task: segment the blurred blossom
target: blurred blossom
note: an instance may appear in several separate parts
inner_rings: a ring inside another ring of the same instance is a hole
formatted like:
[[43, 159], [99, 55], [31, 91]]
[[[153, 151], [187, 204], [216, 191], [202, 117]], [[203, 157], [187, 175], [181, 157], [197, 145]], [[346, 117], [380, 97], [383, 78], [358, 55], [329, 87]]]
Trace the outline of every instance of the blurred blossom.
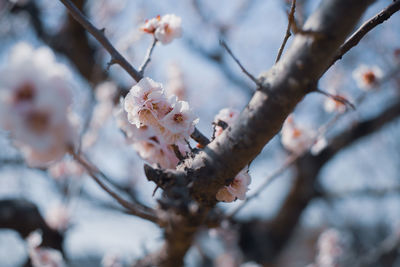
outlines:
[[114, 82], [107, 81], [99, 84], [95, 89], [95, 97], [97, 102], [93, 109], [90, 123], [88, 129], [84, 135], [82, 139], [82, 146], [84, 150], [88, 149], [96, 143], [98, 135], [100, 129], [109, 118], [112, 114], [114, 109], [114, 98], [117, 92], [117, 87]]
[[[344, 113], [347, 109], [347, 108], [346, 104], [331, 97], [326, 97], [324, 103], [324, 110], [329, 113], [337, 112], [340, 113]], [[338, 93], [334, 90], [330, 90], [329, 93], [335, 96], [337, 96], [344, 99], [349, 100], [349, 99], [346, 95], [342, 94], [336, 94]]]
[[214, 262], [214, 266], [219, 267], [238, 267], [239, 265], [236, 260], [234, 255], [231, 253], [224, 253], [220, 255], [219, 255]]
[[357, 68], [353, 71], [353, 77], [357, 83], [358, 87], [361, 89], [365, 90], [369, 90], [376, 86], [379, 81], [383, 76], [383, 71], [377, 66], [370, 66], [362, 64]]
[[284, 148], [291, 152], [295, 154], [301, 154], [310, 148], [313, 142], [313, 132], [307, 128], [301, 127], [295, 124], [292, 114], [286, 120], [283, 125], [281, 132], [281, 141]]
[[319, 267], [338, 267], [342, 256], [344, 252], [342, 248], [342, 243], [341, 236], [340, 232], [335, 229], [331, 228], [326, 230], [322, 232], [318, 239], [317, 246], [317, 251], [318, 249], [317, 255], [315, 261], [315, 265]]
[[67, 178], [74, 177], [80, 177], [84, 172], [84, 170], [79, 163], [71, 159], [65, 159], [63, 160], [58, 162], [51, 165], [48, 169], [48, 171], [51, 176], [57, 180], [63, 180]]
[[173, 95], [177, 96], [178, 100], [185, 100], [186, 96], [186, 90], [182, 71], [178, 65], [176, 64], [169, 64], [167, 68], [168, 82], [167, 80], [166, 89], [168, 95]]
[[68, 228], [70, 225], [70, 213], [67, 206], [66, 206], [62, 204], [56, 204], [58, 205], [54, 205], [47, 211], [45, 219], [47, 224], [53, 229], [61, 232], [65, 232]]
[[322, 136], [318, 136], [316, 132], [311, 129], [297, 125], [294, 120], [291, 114], [285, 121], [281, 130], [281, 142], [284, 148], [292, 153], [296, 155], [300, 155], [304, 153], [308, 150], [310, 150], [311, 154], [316, 155], [326, 147], [328, 143], [326, 139]]
[[113, 253], [106, 253], [101, 262], [102, 266], [105, 267], [122, 267], [123, 265], [120, 258], [117, 254]]
[[43, 47], [36, 50], [26, 43], [19, 43], [13, 48], [6, 68], [0, 70], [0, 126], [9, 131], [14, 140], [15, 145], [20, 148], [28, 163], [32, 166], [41, 166], [46, 165], [50, 162], [61, 159], [69, 146], [73, 146], [76, 141], [76, 136], [70, 113], [71, 98], [69, 84], [70, 74], [66, 67], [56, 62], [53, 52], [47, 48]]
[[57, 250], [49, 248], [43, 248], [39, 247], [42, 242], [42, 236], [40, 231], [33, 231], [26, 239], [28, 247], [28, 251], [31, 262], [33, 267], [62, 267], [66, 266], [63, 259], [61, 252]]
[[154, 34], [154, 37], [163, 44], [169, 44], [173, 39], [181, 37], [182, 33], [181, 22], [181, 18], [173, 14], [166, 14], [168, 15], [160, 16], [147, 20], [146, 20], [145, 24], [140, 29], [145, 32], [150, 34]]

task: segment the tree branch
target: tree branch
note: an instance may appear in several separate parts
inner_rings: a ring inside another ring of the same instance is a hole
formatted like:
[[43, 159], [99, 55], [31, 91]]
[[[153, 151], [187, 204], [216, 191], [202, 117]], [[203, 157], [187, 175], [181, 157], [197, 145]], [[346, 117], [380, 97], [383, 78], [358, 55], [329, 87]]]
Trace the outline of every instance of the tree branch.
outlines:
[[220, 187], [229, 183], [232, 178], [246, 165], [258, 155], [263, 147], [277, 134], [286, 118], [293, 110], [296, 105], [315, 85], [346, 36], [352, 29], [364, 11], [371, 1], [360, 0], [349, 2], [345, 0], [337, 0], [335, 1], [323, 1], [321, 6], [309, 19], [305, 24], [304, 29], [320, 33], [325, 37], [316, 39], [312, 36], [297, 35], [288, 51], [276, 65], [268, 72], [261, 75], [263, 82], [263, 87], [257, 91], [235, 123], [226, 130], [212, 142], [190, 162], [192, 166], [202, 166], [190, 174], [193, 181], [192, 194], [199, 201], [209, 204], [216, 203], [215, 195]]
[[385, 21], [391, 17], [395, 12], [399, 11], [400, 7], [400, 0], [393, 0], [393, 3], [391, 4], [373, 17], [367, 21], [354, 32], [339, 49], [328, 68], [333, 65], [336, 61], [341, 59], [345, 53], [346, 53], [352, 48], [357, 45], [360, 41], [366, 34], [377, 26]]
[[62, 247], [64, 236], [57, 231], [50, 228], [46, 223], [35, 204], [29, 201], [22, 199], [4, 199], [0, 201], [0, 228], [6, 228], [16, 230], [24, 239], [32, 232], [39, 229], [43, 232], [43, 241], [42, 246], [49, 247], [59, 250], [63, 253], [63, 249]]
[[112, 61], [114, 61], [120, 65], [136, 82], [139, 82], [142, 77], [142, 75], [117, 51], [110, 42], [105, 36], [103, 32], [95, 27], [76, 6], [69, 0], [60, 0], [67, 8], [70, 13], [73, 17], [76, 20], [108, 51], [112, 57]]
[[[360, 139], [373, 133], [379, 130], [385, 125], [399, 118], [400, 116], [400, 100], [398, 100], [384, 111], [375, 117], [359, 123], [353, 127], [346, 130], [332, 139], [329, 145], [317, 155], [315, 156], [309, 152], [303, 155], [294, 162], [297, 171], [294, 183], [286, 199], [273, 220], [267, 222], [256, 220], [249, 221], [241, 224], [241, 245], [244, 252], [248, 258], [260, 262], [270, 262], [282, 249], [291, 237], [304, 210], [313, 198], [320, 196], [320, 192], [316, 187], [317, 180], [320, 172], [323, 166], [343, 149], [353, 144]], [[262, 241], [262, 247], [270, 246], [272, 248], [267, 251], [258, 249], [260, 245]]]
[[288, 16], [288, 25], [287, 27], [285, 36], [283, 41], [279, 49], [277, 57], [275, 63], [277, 63], [280, 59], [287, 42], [291, 35], [291, 28], [293, 23], [295, 19], [294, 16], [296, 5], [296, 0], [292, 0], [292, 3], [289, 15]]
[[103, 183], [96, 173], [100, 173], [94, 169], [89, 163], [78, 154], [71, 150], [70, 152], [74, 159], [81, 164], [97, 184], [106, 192], [113, 198], [122, 206], [128, 210], [130, 214], [134, 215], [139, 217], [153, 222], [160, 225], [162, 223], [154, 211], [148, 208], [144, 209], [138, 204], [131, 203], [125, 200], [112, 190], [104, 183]]

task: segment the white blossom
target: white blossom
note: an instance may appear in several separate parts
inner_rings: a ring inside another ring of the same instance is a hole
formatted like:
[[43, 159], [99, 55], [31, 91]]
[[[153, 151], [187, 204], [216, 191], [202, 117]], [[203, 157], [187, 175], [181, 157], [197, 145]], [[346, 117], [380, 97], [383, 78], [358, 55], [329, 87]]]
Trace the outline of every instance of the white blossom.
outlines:
[[245, 167], [234, 179], [230, 185], [226, 186], [225, 186], [218, 191], [216, 195], [216, 199], [219, 201], [227, 202], [231, 202], [237, 199], [244, 200], [246, 196], [246, 193], [251, 182], [251, 178], [248, 172], [248, 167]]
[[383, 71], [377, 66], [370, 66], [362, 64], [357, 68], [353, 71], [353, 77], [357, 83], [358, 87], [361, 89], [365, 90], [369, 90], [373, 88], [379, 81], [383, 76]]
[[172, 110], [168, 113], [165, 116], [160, 122], [162, 131], [162, 135], [165, 141], [169, 144], [182, 143], [186, 140], [188, 140], [190, 136], [193, 132], [195, 127], [199, 120], [196, 117], [193, 112], [190, 108], [188, 102], [184, 101], [177, 101], [174, 105]]
[[55, 62], [54, 54], [47, 48], [40, 48], [36, 50], [26, 43], [19, 43], [12, 49], [7, 68], [0, 70], [0, 126], [9, 131], [15, 143], [21, 150], [29, 164], [35, 166], [47, 165], [51, 161], [58, 160], [65, 154], [67, 147], [73, 145], [76, 137], [74, 128], [71, 120], [69, 107], [71, 103], [71, 97], [69, 89], [69, 73], [65, 66]]
[[183, 74], [180, 68], [177, 64], [169, 64], [168, 69], [167, 67], [168, 80], [166, 86], [166, 90], [168, 95], [173, 95], [177, 96], [178, 100], [185, 100], [186, 96], [186, 89], [183, 77]]
[[130, 123], [134, 124], [139, 128], [144, 126], [148, 126], [152, 128], [160, 138], [162, 142], [166, 142], [168, 144], [173, 144], [184, 143], [184, 140], [189, 138], [190, 134], [194, 131], [194, 127], [198, 122], [198, 120], [194, 115], [187, 102], [177, 100], [176, 96], [167, 97], [161, 84], [155, 82], [149, 78], [143, 78], [139, 83], [132, 87], [124, 101], [124, 108], [128, 115], [128, 119]]
[[295, 124], [292, 116], [289, 116], [284, 123], [281, 132], [281, 142], [285, 149], [293, 153], [297, 154], [301, 154], [310, 148], [313, 144], [313, 139], [314, 133], [307, 128], [299, 126]]
[[154, 37], [164, 45], [170, 43], [173, 39], [181, 37], [182, 33], [181, 22], [181, 18], [173, 14], [167, 14], [163, 16], [158, 16], [146, 21], [145, 24], [140, 28], [147, 33], [154, 34]]
[[[335, 112], [342, 113], [346, 111], [348, 109], [347, 108], [346, 104], [333, 98], [334, 97], [326, 97], [324, 103], [324, 110], [329, 113]], [[343, 99], [344, 100], [349, 100], [349, 99], [346, 95], [342, 94], [338, 94], [335, 90], [330, 90], [329, 93], [333, 95]]]
[[66, 206], [62, 204], [56, 204], [58, 205], [54, 205], [47, 211], [45, 219], [47, 224], [53, 229], [62, 232], [66, 231], [70, 225], [70, 213], [67, 206]]
[[315, 262], [316, 266], [323, 267], [332, 267], [339, 266], [340, 259], [343, 254], [342, 245], [343, 241], [340, 232], [335, 229], [331, 228], [321, 233], [318, 239], [317, 245], [318, 251]]
[[131, 88], [124, 101], [124, 108], [128, 115], [128, 119], [130, 123], [134, 124], [138, 127], [145, 125], [151, 125], [153, 126], [158, 124], [157, 120], [165, 116], [172, 108], [170, 103], [166, 97], [163, 89], [162, 84], [156, 82], [149, 78], [145, 77], [146, 78], [141, 79], [138, 83]]
[[49, 248], [43, 248], [39, 247], [42, 242], [42, 237], [40, 231], [35, 231], [31, 233], [26, 239], [28, 247], [28, 251], [33, 267], [64, 267], [65, 265], [61, 252], [57, 250]]
[[[251, 182], [251, 178], [248, 172], [248, 165], [244, 169], [239, 172], [230, 185], [222, 187], [216, 194], [216, 198], [218, 201], [229, 202], [235, 201], [237, 199], [244, 200], [246, 196], [246, 193]], [[223, 108], [225, 109], [221, 109], [214, 119], [214, 123], [217, 124], [219, 120], [224, 122], [228, 125], [232, 124], [238, 117], [239, 111], [235, 109], [227, 108]], [[215, 137], [216, 137], [222, 134], [223, 130], [221, 126], [215, 125]]]
[[79, 177], [84, 173], [84, 169], [83, 168], [80, 164], [75, 161], [71, 159], [65, 159], [51, 165], [47, 170], [52, 177], [58, 180], [62, 180], [66, 178], [73, 177]]
[[214, 121], [213, 121], [216, 126], [215, 127], [215, 137], [216, 137], [222, 134], [223, 130], [223, 128], [222, 127], [217, 125], [218, 123], [218, 121], [222, 121], [229, 125], [230, 124], [232, 124], [237, 118], [239, 114], [239, 111], [235, 109], [229, 108], [223, 108], [225, 109], [221, 109], [218, 114], [214, 117]]

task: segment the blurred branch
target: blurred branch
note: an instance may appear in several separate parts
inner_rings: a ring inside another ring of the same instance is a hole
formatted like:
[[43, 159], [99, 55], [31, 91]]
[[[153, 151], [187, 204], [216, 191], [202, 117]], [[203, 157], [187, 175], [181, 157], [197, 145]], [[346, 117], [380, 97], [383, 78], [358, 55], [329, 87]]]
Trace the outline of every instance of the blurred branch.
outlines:
[[0, 228], [6, 228], [16, 230], [24, 239], [32, 232], [38, 229], [42, 230], [43, 238], [42, 246], [49, 247], [59, 250], [63, 253], [62, 243], [64, 238], [62, 234], [59, 232], [50, 228], [46, 223], [35, 204], [29, 201], [22, 199], [4, 199], [0, 201]]
[[346, 53], [352, 48], [357, 45], [360, 41], [366, 34], [377, 26], [385, 21], [391, 17], [395, 12], [399, 11], [400, 7], [400, 0], [393, 0], [393, 2], [387, 7], [373, 17], [367, 21], [356, 30], [346, 41], [339, 49], [336, 56], [333, 59], [331, 63], [328, 68], [333, 65], [336, 61], [341, 59], [345, 53]]
[[364, 256], [360, 257], [356, 262], [355, 267], [362, 267], [385, 266], [395, 266], [396, 260], [398, 259], [400, 246], [400, 236], [397, 231], [386, 238], [373, 249], [364, 254]]
[[279, 49], [277, 57], [275, 62], [276, 64], [279, 60], [283, 52], [285, 46], [287, 42], [291, 35], [291, 28], [294, 21], [295, 20], [294, 15], [296, 7], [296, 0], [292, 0], [292, 3], [290, 11], [288, 15], [288, 25], [287, 27], [285, 36], [283, 41]]
[[227, 79], [229, 81], [233, 84], [238, 87], [246, 93], [251, 96], [254, 92], [250, 85], [232, 71], [228, 65], [224, 60], [224, 52], [222, 49], [216, 48], [212, 51], [208, 51], [202, 47], [193, 40], [187, 37], [184, 40], [189, 48], [194, 52], [216, 64], [219, 68], [222, 73]]
[[[249, 259], [255, 260], [259, 262], [270, 262], [281, 251], [292, 235], [299, 221], [301, 215], [312, 199], [321, 196], [317, 186], [317, 179], [323, 166], [338, 153], [362, 138], [376, 132], [388, 123], [392, 122], [400, 117], [400, 100], [398, 100], [378, 115], [373, 118], [365, 120], [344, 131], [340, 134], [333, 138], [329, 145], [317, 155], [313, 155], [309, 152], [298, 158], [294, 163], [296, 170], [296, 175], [294, 183], [289, 193], [274, 219], [267, 221], [253, 220], [241, 224], [241, 243], [243, 250]], [[268, 252], [257, 248], [268, 246], [271, 248]], [[260, 242], [265, 245], [260, 247]]]
[[[26, 1], [26, 3], [17, 3], [11, 11], [15, 13], [20, 12], [26, 12], [29, 16], [33, 29], [41, 40], [54, 50], [66, 56], [76, 67], [80, 74], [92, 84], [95, 85], [104, 80], [108, 75], [95, 60], [96, 49], [91, 45], [84, 29], [69, 15], [66, 18], [60, 30], [54, 34], [49, 34], [45, 28], [43, 21], [41, 9], [40, 11], [37, 1]], [[82, 9], [86, 1], [84, 0], [77, 0], [74, 1], [78, 8]]]
[[[95, 169], [98, 169], [92, 166], [84, 159], [83, 159], [81, 155], [76, 153], [71, 150], [70, 152], [74, 159], [81, 164], [97, 184], [106, 192], [113, 198], [122, 206], [128, 210], [130, 214], [134, 215], [139, 217], [153, 222], [157, 224], [162, 224], [155, 211], [147, 207], [145, 208], [140, 205], [136, 203], [131, 203], [125, 200], [112, 190], [104, 183], [101, 180], [98, 176], [100, 172]], [[105, 174], [100, 174], [103, 176]]]

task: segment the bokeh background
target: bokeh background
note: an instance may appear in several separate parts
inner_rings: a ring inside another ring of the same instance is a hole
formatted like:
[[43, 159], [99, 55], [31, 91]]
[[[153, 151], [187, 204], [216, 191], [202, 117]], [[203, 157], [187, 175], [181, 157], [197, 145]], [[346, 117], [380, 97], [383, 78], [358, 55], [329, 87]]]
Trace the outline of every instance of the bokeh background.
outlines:
[[[167, 85], [173, 68], [181, 71], [185, 87], [186, 98], [200, 119], [198, 128], [209, 137], [212, 133], [212, 120], [220, 109], [227, 107], [241, 109], [246, 105], [255, 87], [218, 43], [223, 38], [245, 67], [256, 76], [273, 65], [287, 27], [287, 14], [291, 1], [231, 0], [192, 0], [188, 1], [168, 0], [163, 1], [149, 0], [77, 0], [91, 21], [105, 32], [115, 46], [135, 66], [140, 66], [152, 38], [138, 29], [145, 20], [161, 14], [174, 13], [182, 18], [183, 36], [167, 46], [157, 45], [145, 75]], [[322, 167], [316, 182], [308, 185], [318, 191], [301, 213], [300, 221], [288, 242], [275, 262], [276, 266], [305, 266], [315, 261], [318, 236], [326, 229], [333, 228], [341, 235], [342, 249], [354, 258], [376, 251], [385, 239], [400, 239], [400, 120], [397, 119], [342, 150]], [[93, 131], [93, 143], [85, 151], [91, 161], [115, 181], [129, 189], [139, 199], [150, 206], [156, 206], [160, 191], [152, 196], [155, 185], [147, 181], [143, 171], [144, 162], [131, 147], [127, 146], [111, 111], [101, 115], [94, 95], [99, 85], [117, 87], [122, 93], [133, 85], [134, 81], [117, 65], [105, 70], [110, 57], [91, 36], [82, 33], [78, 26], [74, 25], [60, 2], [52, 0], [0, 0], [0, 68], [5, 66], [11, 48], [18, 42], [29, 42], [33, 47], [48, 46], [55, 51], [58, 61], [67, 65], [73, 74], [72, 86], [74, 95], [73, 110], [84, 124], [97, 116], [100, 121]], [[69, 226], [64, 235], [63, 247], [70, 266], [98, 266], [105, 256], [115, 255], [124, 266], [161, 246], [163, 237], [162, 232], [156, 225], [121, 212], [116, 203], [84, 174], [55, 179], [49, 170], [28, 168], [5, 131], [0, 131], [0, 199], [25, 199], [35, 204], [44, 218], [61, 207], [67, 208]], [[328, 140], [358, 122], [376, 116], [400, 97], [400, 74], [394, 70], [399, 69], [400, 57], [400, 15], [395, 13], [388, 21], [377, 27], [328, 71], [318, 85], [325, 91], [334, 90], [345, 94], [353, 101], [364, 95], [356, 109], [340, 116], [329, 128], [325, 135]], [[271, 220], [278, 214], [294, 183], [297, 168], [289, 167], [256, 198], [251, 201], [234, 216], [240, 221], [259, 220]], [[249, 195], [289, 158], [289, 153], [283, 148], [278, 134], [249, 167], [252, 180]], [[230, 266], [227, 261], [218, 264], [217, 258], [229, 250], [217, 230], [204, 230], [186, 258], [186, 266], [200, 266], [204, 256], [210, 259], [218, 266]], [[338, 115], [324, 111], [325, 96], [312, 92], [297, 106], [294, 115], [298, 124], [315, 131]], [[23, 266], [27, 259], [26, 241], [14, 230], [0, 229], [0, 267]], [[365, 94], [358, 86], [351, 73], [361, 64], [380, 66], [384, 75], [391, 74], [389, 79]], [[318, 5], [320, 1], [298, 0], [296, 18], [300, 25]], [[369, 19], [392, 1], [378, 0], [365, 14], [363, 20]], [[232, 211], [241, 201], [219, 205], [222, 210]], [[400, 266], [397, 253], [392, 266]], [[238, 237], [231, 233], [232, 240]], [[112, 83], [103, 85], [104, 80]]]

